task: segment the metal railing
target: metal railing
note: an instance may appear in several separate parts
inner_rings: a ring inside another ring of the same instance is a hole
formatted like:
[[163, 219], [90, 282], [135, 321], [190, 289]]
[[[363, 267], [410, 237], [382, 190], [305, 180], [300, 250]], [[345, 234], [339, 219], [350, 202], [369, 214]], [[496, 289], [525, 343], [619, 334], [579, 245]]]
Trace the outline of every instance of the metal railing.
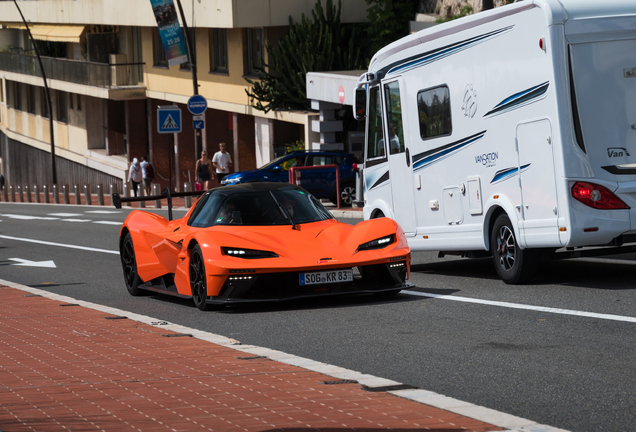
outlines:
[[[145, 63], [108, 64], [47, 57], [42, 57], [43, 66], [46, 72], [47, 78], [51, 79], [97, 87], [108, 88], [126, 86], [138, 86], [143, 85], [143, 70]], [[0, 53], [0, 70], [4, 71], [41, 77], [41, 72], [35, 56], [11, 53]]]

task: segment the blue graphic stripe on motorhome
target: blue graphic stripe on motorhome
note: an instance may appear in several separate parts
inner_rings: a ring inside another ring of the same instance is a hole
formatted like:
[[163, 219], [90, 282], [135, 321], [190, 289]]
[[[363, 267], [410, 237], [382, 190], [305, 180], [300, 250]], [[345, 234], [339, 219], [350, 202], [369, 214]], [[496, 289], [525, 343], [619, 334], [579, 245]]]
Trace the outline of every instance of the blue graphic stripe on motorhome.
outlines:
[[549, 85], [549, 81], [541, 84], [513, 95], [507, 98], [494, 107], [491, 111], [487, 112], [484, 116], [485, 117], [514, 109], [531, 102], [539, 98], [547, 92]]
[[388, 181], [390, 177], [389, 175], [389, 171], [386, 171], [383, 175], [379, 177], [379, 179], [368, 189], [370, 190], [375, 188]]
[[515, 176], [521, 172], [526, 170], [531, 164], [527, 164], [519, 168], [519, 167], [508, 168], [503, 170], [498, 171], [493, 178], [490, 183], [493, 184], [507, 179]]
[[479, 133], [447, 145], [425, 152], [413, 156], [412, 160], [413, 166], [413, 170], [416, 171], [420, 170], [435, 163], [440, 161], [479, 140], [484, 137], [486, 130]]
[[436, 49], [420, 55], [406, 59], [398, 63], [393, 64], [384, 69], [388, 69], [386, 76], [393, 74], [398, 74], [410, 69], [422, 66], [449, 56], [478, 44], [507, 31], [511, 30], [515, 26], [513, 25], [462, 41]]

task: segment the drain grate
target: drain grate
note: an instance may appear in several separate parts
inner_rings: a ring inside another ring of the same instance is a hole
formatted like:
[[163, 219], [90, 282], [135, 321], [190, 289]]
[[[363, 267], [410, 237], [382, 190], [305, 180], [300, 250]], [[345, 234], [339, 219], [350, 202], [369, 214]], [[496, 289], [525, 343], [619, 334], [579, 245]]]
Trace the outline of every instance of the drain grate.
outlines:
[[252, 356], [250, 357], [237, 357], [237, 359], [244, 360], [254, 360], [261, 359], [265, 359], [268, 357], [262, 356]]
[[327, 381], [323, 381], [322, 384], [329, 385], [351, 384], [358, 384], [358, 381], [349, 379], [343, 379], [341, 380]]
[[128, 319], [127, 317], [123, 316], [112, 316], [108, 317], [105, 317], [105, 319], [109, 320], [113, 320]]
[[42, 295], [36, 294], [26, 294], [28, 295], [23, 295], [23, 297], [42, 297]]
[[162, 337], [192, 337], [192, 335], [190, 334], [162, 334]]
[[403, 390], [420, 389], [417, 387], [405, 384], [400, 384], [398, 385], [394, 385], [379, 387], [363, 387], [363, 390], [370, 392], [384, 392], [400, 390]]

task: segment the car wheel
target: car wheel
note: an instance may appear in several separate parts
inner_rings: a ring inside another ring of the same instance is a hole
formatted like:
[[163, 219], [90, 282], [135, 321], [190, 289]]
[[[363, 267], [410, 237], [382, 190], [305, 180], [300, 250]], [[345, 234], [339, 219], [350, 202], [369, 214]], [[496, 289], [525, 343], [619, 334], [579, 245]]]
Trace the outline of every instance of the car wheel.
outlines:
[[207, 282], [204, 262], [201, 249], [199, 245], [195, 245], [191, 255], [189, 268], [192, 297], [196, 307], [200, 310], [205, 311], [210, 310], [213, 308], [206, 303], [207, 295]]
[[138, 288], [143, 283], [138, 275], [134, 247], [130, 233], [127, 233], [120, 252], [121, 263], [122, 261], [123, 273], [126, 287], [130, 295], [137, 296], [145, 294], [145, 290]]
[[538, 263], [538, 250], [526, 249], [522, 250], [519, 246], [510, 220], [506, 214], [500, 214], [495, 221], [491, 235], [491, 248], [494, 264], [497, 272], [501, 279], [507, 284], [522, 284], [531, 280], [536, 270]]
[[[340, 187], [340, 200], [341, 206], [346, 207], [351, 206], [353, 202], [356, 198], [356, 190], [355, 185], [348, 183], [350, 184], [345, 184]], [[337, 205], [337, 196], [329, 199], [332, 203]]]

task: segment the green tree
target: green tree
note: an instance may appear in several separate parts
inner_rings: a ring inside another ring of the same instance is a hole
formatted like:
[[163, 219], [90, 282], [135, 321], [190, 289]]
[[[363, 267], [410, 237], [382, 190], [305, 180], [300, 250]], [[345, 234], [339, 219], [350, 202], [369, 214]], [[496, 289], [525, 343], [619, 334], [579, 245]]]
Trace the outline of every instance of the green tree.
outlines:
[[368, 60], [379, 50], [385, 46], [409, 34], [409, 22], [414, 19], [419, 4], [419, 0], [365, 0], [369, 6], [367, 10], [368, 23], [365, 30], [367, 45], [366, 51], [368, 56]]
[[317, 0], [311, 19], [303, 14], [300, 22], [295, 23], [289, 16], [289, 31], [285, 37], [281, 38], [275, 46], [268, 42], [267, 49], [269, 63], [257, 71], [258, 80], [245, 79], [252, 85], [251, 91], [246, 90], [255, 108], [265, 112], [272, 110], [309, 109], [311, 104], [306, 97], [306, 73], [312, 71], [326, 71], [360, 69], [364, 67], [360, 47], [357, 38], [355, 25], [342, 24], [340, 20], [341, 6], [340, 0], [336, 9], [332, 0], [327, 0], [323, 10], [321, 0]]

